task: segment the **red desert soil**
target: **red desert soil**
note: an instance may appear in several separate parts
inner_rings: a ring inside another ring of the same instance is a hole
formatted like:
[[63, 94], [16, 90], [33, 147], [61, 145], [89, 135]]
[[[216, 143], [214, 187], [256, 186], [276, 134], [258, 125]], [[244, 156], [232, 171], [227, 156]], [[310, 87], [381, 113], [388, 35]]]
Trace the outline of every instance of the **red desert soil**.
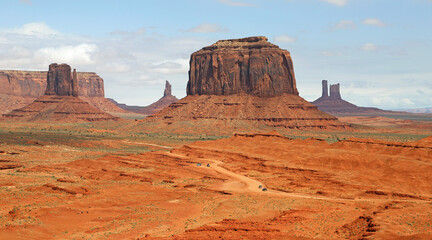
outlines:
[[[24, 161], [17, 161], [11, 152], [2, 151], [0, 167], [0, 239], [220, 239], [431, 239], [432, 223], [432, 137], [415, 142], [390, 142], [367, 139], [350, 139], [330, 144], [318, 139], [295, 140], [276, 134], [243, 134], [226, 139], [196, 142], [168, 151], [159, 151], [123, 156], [109, 156], [93, 159], [81, 159], [69, 162], [58, 163], [28, 164]], [[265, 187], [268, 191], [262, 191], [259, 185]]]

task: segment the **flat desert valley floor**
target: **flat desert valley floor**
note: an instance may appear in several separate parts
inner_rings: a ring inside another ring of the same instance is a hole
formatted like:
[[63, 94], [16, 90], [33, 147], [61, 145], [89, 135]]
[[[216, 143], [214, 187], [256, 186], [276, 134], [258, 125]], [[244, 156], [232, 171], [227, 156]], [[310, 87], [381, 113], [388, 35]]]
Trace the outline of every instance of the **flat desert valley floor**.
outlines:
[[189, 128], [181, 123], [161, 126], [134, 120], [71, 124], [25, 123], [0, 122], [0, 239], [406, 239], [432, 239], [432, 136], [430, 118], [410, 120], [402, 118], [361, 116], [340, 118], [354, 127], [343, 130], [320, 130], [266, 129], [250, 132], [247, 128], [223, 129]]

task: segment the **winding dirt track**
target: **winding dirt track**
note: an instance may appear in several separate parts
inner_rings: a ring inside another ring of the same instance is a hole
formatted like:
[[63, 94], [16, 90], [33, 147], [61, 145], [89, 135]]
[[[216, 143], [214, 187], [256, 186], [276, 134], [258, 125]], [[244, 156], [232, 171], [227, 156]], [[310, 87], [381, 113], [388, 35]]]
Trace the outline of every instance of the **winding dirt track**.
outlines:
[[[265, 187], [265, 184], [253, 179], [246, 176], [235, 173], [224, 168], [218, 165], [223, 164], [224, 162], [208, 158], [203, 158], [196, 162], [206, 162], [204, 161], [212, 162], [209, 167], [211, 169], [215, 170], [215, 171], [228, 177], [233, 180], [227, 182], [223, 184], [221, 190], [226, 191], [230, 191], [242, 193], [249, 192], [261, 194], [273, 195], [289, 197], [307, 199], [312, 199], [334, 201], [355, 201], [359, 202], [370, 201], [378, 201], [387, 202], [391, 199], [364, 198], [360, 199], [336, 198], [320, 196], [315, 196], [303, 194], [282, 192], [280, 191], [269, 189], [267, 187], [267, 191], [262, 191], [259, 186]], [[430, 202], [427, 200], [415, 200], [395, 199], [396, 201], [401, 202], [414, 202], [419, 203]], [[185, 155], [175, 154], [170, 152], [166, 152], [167, 155], [184, 159], [191, 158]]]

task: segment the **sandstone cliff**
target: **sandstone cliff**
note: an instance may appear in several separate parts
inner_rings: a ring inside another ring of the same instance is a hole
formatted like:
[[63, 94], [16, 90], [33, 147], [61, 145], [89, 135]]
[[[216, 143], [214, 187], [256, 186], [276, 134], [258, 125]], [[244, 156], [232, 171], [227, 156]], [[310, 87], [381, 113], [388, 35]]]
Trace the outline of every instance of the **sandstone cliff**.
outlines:
[[219, 41], [192, 54], [190, 61], [189, 81], [187, 87], [187, 95], [228, 95], [240, 93], [246, 93], [262, 97], [278, 96], [284, 93], [294, 94], [298, 95], [292, 61], [289, 51], [281, 49], [275, 45], [268, 42], [266, 37], [249, 37], [249, 38], [225, 40]]

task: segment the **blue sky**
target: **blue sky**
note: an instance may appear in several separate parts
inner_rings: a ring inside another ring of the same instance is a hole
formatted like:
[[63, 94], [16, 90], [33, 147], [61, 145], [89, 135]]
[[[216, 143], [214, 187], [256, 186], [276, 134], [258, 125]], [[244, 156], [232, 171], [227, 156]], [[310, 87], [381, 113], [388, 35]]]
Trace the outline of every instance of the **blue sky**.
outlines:
[[398, 109], [432, 107], [432, 14], [432, 0], [153, 0], [82, 0], [66, 1], [32, 0], [0, 0], [0, 6], [3, 11], [0, 15], [0, 69], [46, 70], [51, 62], [67, 63], [79, 71], [94, 71], [104, 78], [106, 96], [131, 105], [148, 105], [162, 96], [165, 79], [173, 84], [173, 93], [178, 97], [184, 97], [187, 80], [188, 65], [190, 54], [221, 39], [255, 36], [266, 36], [270, 41], [291, 52], [300, 95], [311, 102], [320, 96], [321, 79], [327, 79], [331, 83], [341, 83], [341, 94], [344, 99], [361, 106], [372, 106], [387, 109]]

